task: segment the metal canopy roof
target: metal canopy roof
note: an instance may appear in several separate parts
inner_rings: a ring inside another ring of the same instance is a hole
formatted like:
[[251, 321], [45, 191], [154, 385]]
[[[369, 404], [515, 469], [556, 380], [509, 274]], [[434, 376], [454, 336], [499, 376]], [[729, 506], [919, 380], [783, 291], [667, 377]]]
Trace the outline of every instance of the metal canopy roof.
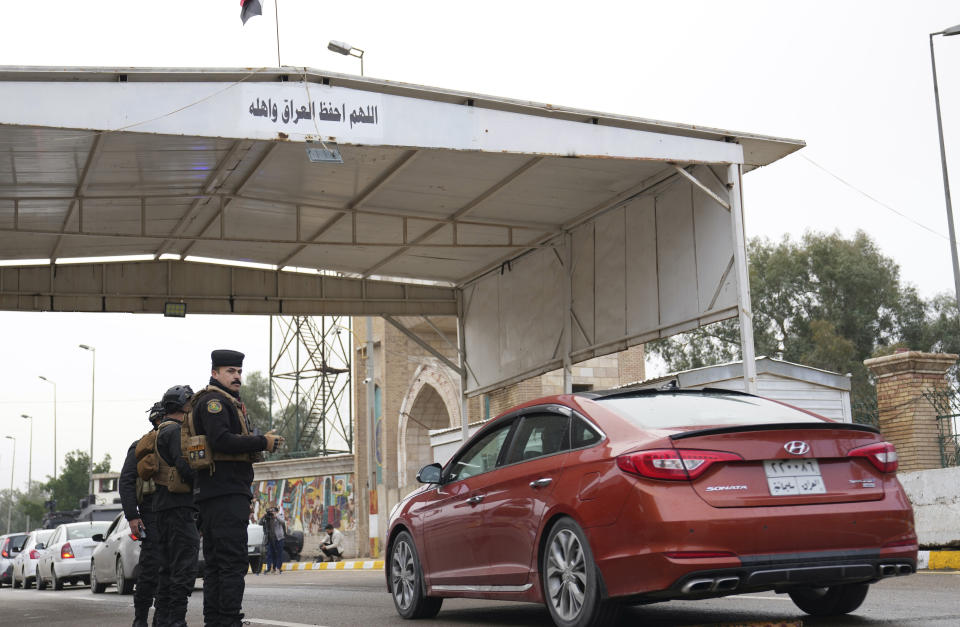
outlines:
[[[135, 255], [216, 258], [333, 271], [355, 279], [384, 276], [461, 285], [680, 174], [673, 165], [742, 163], [744, 170], [766, 165], [802, 147], [804, 142], [572, 109], [297, 68], [265, 70], [211, 69], [0, 68], [0, 260], [56, 259], [110, 255]], [[303, 141], [338, 142], [343, 164], [308, 162]]]

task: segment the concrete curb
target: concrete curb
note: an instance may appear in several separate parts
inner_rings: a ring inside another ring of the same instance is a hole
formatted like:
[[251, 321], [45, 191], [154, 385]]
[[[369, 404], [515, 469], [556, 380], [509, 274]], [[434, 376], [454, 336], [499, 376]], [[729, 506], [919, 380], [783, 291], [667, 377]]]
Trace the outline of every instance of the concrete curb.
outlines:
[[960, 570], [960, 550], [950, 551], [928, 551], [922, 550], [918, 552], [918, 570], [922, 569], [937, 570], [946, 570], [953, 569]]
[[283, 564], [282, 569], [286, 571], [327, 570], [384, 570], [384, 560], [346, 560], [337, 562], [292, 562]]

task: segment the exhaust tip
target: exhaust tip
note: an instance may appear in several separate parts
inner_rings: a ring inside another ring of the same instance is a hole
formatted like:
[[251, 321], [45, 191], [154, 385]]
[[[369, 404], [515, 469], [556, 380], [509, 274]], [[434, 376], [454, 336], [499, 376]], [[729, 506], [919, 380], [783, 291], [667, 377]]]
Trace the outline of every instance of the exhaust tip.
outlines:
[[681, 592], [684, 594], [691, 594], [711, 591], [714, 587], [714, 579], [693, 579], [688, 582], [682, 587]]
[[892, 564], [881, 564], [879, 568], [881, 576], [886, 577], [893, 576], [897, 575], [897, 566]]
[[717, 579], [715, 583], [715, 590], [725, 592], [734, 590], [738, 587], [740, 579], [739, 577], [726, 577]]
[[906, 564], [900, 564], [897, 569], [897, 575], [908, 575], [914, 573], [913, 569], [910, 565]]

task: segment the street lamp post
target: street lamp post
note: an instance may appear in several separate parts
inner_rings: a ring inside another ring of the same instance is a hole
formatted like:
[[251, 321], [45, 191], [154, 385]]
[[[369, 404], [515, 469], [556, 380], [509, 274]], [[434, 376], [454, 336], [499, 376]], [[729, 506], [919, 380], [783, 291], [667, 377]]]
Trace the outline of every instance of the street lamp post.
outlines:
[[364, 76], [364, 71], [363, 60], [364, 50], [352, 46], [344, 42], [332, 40], [328, 44], [328, 50], [344, 55], [356, 57], [360, 60], [360, 71], [361, 76]]
[[8, 510], [6, 534], [11, 533], [11, 519], [13, 504], [13, 477], [15, 466], [16, 438], [13, 436], [8, 435], [4, 437], [13, 441], [13, 451], [11, 465], [10, 495], [10, 499], [8, 503]]
[[82, 343], [79, 347], [92, 353], [92, 373], [91, 396], [91, 418], [90, 433], [89, 466], [90, 479], [88, 496], [93, 493], [93, 471], [94, 459], [93, 455], [94, 433], [94, 427], [95, 387], [95, 376], [96, 348]]
[[[27, 492], [28, 499], [31, 492], [32, 480], [32, 447], [33, 425], [33, 420], [31, 416], [22, 413], [21, 417], [30, 421], [30, 430], [28, 456], [29, 460], [28, 465], [28, 476]], [[26, 528], [29, 532], [30, 526], [30, 519], [28, 513], [26, 521]]]
[[929, 38], [936, 110], [943, 182], [947, 215], [948, 231], [951, 251], [955, 289], [956, 305], [960, 309], [960, 263], [958, 263], [958, 256], [950, 190], [942, 125], [942, 119], [933, 39], [934, 35], [951, 36], [960, 34], [960, 24], [941, 31], [930, 34]]
[[54, 471], [53, 476], [56, 481], [57, 475], [57, 466], [58, 462], [57, 453], [57, 400], [56, 383], [42, 375], [38, 375], [40, 379], [53, 386], [54, 411], [53, 414], [53, 428], [54, 432], [53, 445]]

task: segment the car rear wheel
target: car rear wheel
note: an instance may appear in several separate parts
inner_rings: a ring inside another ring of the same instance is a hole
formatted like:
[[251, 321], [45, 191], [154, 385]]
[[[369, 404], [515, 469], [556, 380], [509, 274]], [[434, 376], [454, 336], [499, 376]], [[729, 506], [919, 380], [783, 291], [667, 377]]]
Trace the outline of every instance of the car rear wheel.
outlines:
[[104, 592], [108, 584], [99, 583], [96, 576], [96, 569], [95, 565], [92, 561], [91, 563], [90, 582], [91, 592], [95, 594], [99, 594]]
[[398, 614], [405, 619], [430, 618], [435, 617], [441, 608], [443, 600], [441, 597], [427, 597], [419, 558], [412, 538], [408, 532], [402, 531], [397, 536], [392, 547], [389, 565], [392, 596]]
[[125, 595], [130, 595], [133, 591], [135, 581], [126, 579], [123, 567], [122, 562], [118, 556], [116, 563], [116, 585], [118, 594]]
[[17, 578], [15, 569], [13, 569], [11, 576], [11, 584], [12, 588], [21, 588], [23, 582]]
[[544, 597], [554, 622], [559, 627], [589, 627], [606, 624], [615, 620], [620, 608], [617, 604], [602, 600], [600, 577], [584, 532], [576, 522], [569, 518], [561, 518], [550, 530], [541, 560], [541, 575]]
[[58, 578], [55, 571], [54, 567], [51, 567], [51, 575], [52, 585], [53, 589], [58, 591], [63, 590], [64, 581]]
[[44, 590], [48, 587], [46, 581], [42, 577], [38, 566], [36, 573], [36, 584], [37, 590]]
[[790, 591], [789, 595], [796, 606], [806, 613], [816, 616], [842, 615], [855, 611], [863, 602], [869, 589], [869, 584], [861, 583], [832, 586], [821, 588], [804, 588]]

